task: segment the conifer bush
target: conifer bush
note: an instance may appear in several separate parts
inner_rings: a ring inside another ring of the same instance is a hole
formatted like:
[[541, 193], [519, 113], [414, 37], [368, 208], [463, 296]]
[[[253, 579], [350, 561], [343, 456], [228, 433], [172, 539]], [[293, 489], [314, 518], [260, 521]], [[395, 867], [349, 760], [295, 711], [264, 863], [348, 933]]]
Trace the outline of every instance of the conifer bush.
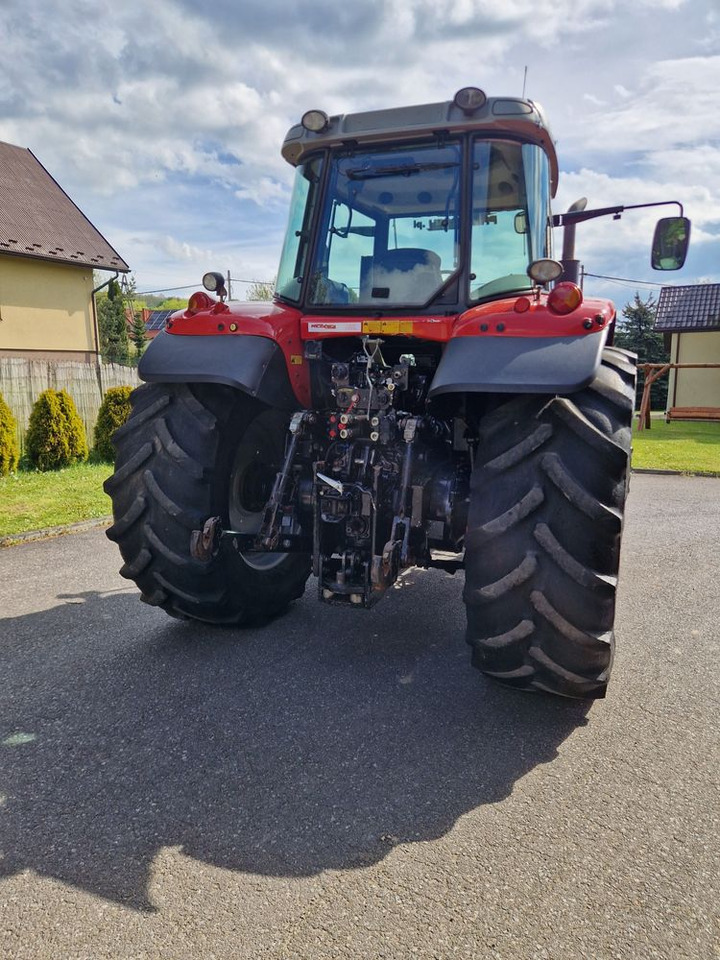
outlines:
[[133, 388], [127, 386], [108, 388], [100, 408], [94, 430], [94, 454], [98, 459], [112, 463], [115, 458], [115, 450], [112, 442], [112, 438], [115, 431], [126, 422], [131, 412], [130, 397]]
[[72, 399], [64, 390], [57, 391], [49, 389], [40, 394], [31, 412], [25, 444], [27, 457], [31, 465], [41, 471], [58, 469], [87, 460], [88, 450], [85, 430]]
[[85, 462], [88, 458], [89, 449], [84, 424], [70, 395], [64, 390], [59, 390], [58, 395], [61, 409], [67, 425], [70, 449], [73, 462]]
[[0, 476], [6, 476], [17, 468], [19, 457], [19, 450], [16, 429], [16, 421], [9, 407], [0, 392]]

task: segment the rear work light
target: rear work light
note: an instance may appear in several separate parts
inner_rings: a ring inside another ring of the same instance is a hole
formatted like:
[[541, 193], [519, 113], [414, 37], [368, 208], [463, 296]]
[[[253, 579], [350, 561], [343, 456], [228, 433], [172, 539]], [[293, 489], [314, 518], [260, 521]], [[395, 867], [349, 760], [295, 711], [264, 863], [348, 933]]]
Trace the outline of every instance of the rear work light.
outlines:
[[570, 313], [577, 309], [583, 302], [583, 295], [581, 290], [576, 284], [566, 281], [557, 284], [549, 294], [547, 302], [548, 309], [552, 312], [558, 315], [565, 315]]
[[533, 280], [535, 284], [544, 285], [548, 283], [559, 279], [563, 272], [563, 265], [558, 261], [548, 258], [542, 258], [534, 261], [528, 266], [527, 271], [528, 276]]
[[209, 272], [203, 275], [203, 285], [207, 291], [216, 293], [222, 301], [226, 298], [227, 294], [225, 286], [225, 278], [220, 272]]

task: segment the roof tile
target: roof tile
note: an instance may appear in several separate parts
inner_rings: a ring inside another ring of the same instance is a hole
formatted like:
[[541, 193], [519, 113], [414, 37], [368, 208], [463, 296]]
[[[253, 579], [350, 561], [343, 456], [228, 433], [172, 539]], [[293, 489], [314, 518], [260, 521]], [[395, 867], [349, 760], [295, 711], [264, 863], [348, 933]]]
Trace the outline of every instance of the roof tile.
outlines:
[[660, 293], [654, 327], [655, 331], [697, 331], [720, 330], [720, 284], [696, 284], [692, 285], [663, 287]]
[[[11, 244], [15, 246], [17, 255], [45, 259], [92, 265], [94, 257], [108, 262], [105, 268], [126, 272], [130, 269], [127, 264], [96, 229], [32, 153], [28, 149], [0, 142], [0, 247], [12, 252]], [[66, 255], [65, 250], [74, 251]]]

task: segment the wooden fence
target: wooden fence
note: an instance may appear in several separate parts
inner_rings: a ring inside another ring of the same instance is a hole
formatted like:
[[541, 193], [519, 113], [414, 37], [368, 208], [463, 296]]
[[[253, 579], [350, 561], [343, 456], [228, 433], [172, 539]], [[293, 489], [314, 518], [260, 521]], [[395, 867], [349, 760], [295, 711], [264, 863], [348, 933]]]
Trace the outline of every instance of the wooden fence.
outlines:
[[116, 365], [79, 362], [32, 360], [13, 358], [0, 358], [0, 392], [16, 418], [21, 449], [33, 403], [45, 389], [66, 390], [74, 401], [86, 429], [89, 445], [92, 446], [93, 432], [98, 411], [105, 391], [112, 386], [137, 386], [141, 383], [135, 368]]

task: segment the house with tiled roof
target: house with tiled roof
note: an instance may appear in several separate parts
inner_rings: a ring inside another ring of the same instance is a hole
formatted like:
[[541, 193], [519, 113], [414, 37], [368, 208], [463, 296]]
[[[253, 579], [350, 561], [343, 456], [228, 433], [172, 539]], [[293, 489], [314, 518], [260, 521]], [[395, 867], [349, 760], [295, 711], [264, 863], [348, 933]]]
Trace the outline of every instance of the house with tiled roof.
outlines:
[[127, 263], [90, 222], [30, 150], [0, 141], [0, 356], [33, 359], [93, 360], [98, 356], [97, 326], [94, 300], [94, 271], [129, 272]]
[[[665, 334], [670, 340], [671, 362], [683, 364], [720, 364], [720, 283], [672, 286], [662, 287], [658, 302], [654, 329]], [[670, 371], [667, 407], [668, 416], [672, 419], [720, 419], [720, 368], [681, 368]]]

